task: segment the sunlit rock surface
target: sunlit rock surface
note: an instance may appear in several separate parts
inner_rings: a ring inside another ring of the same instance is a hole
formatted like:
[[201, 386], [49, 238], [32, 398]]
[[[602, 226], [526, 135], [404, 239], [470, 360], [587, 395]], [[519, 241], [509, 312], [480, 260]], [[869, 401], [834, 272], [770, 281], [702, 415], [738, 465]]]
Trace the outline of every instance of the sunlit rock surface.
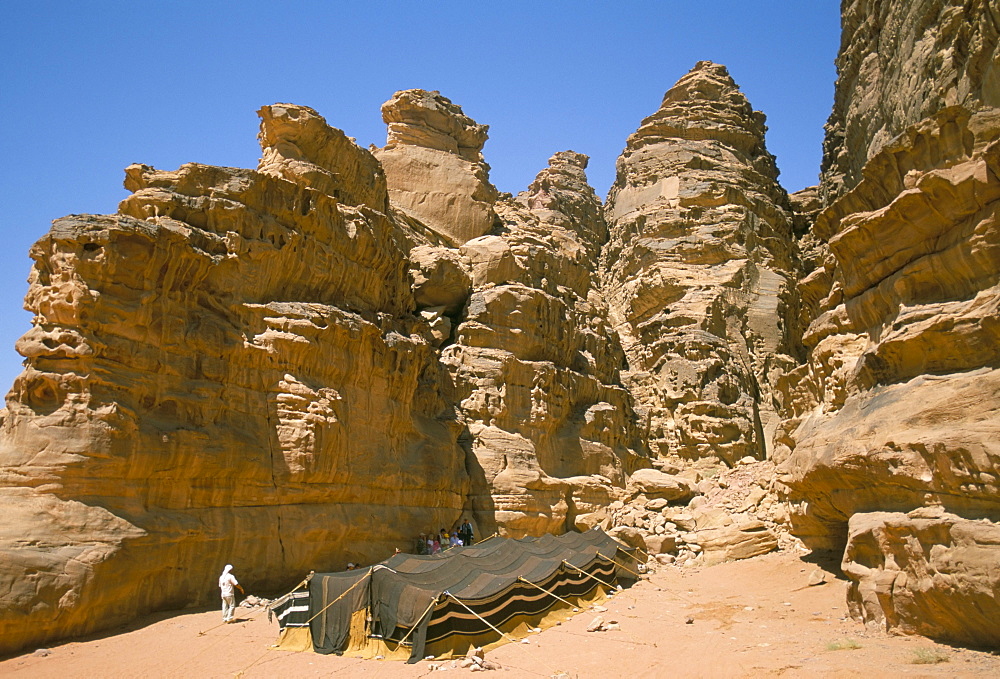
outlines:
[[485, 163], [481, 151], [487, 138], [488, 126], [478, 124], [463, 113], [461, 108], [439, 93], [422, 90], [400, 91], [382, 106], [382, 116], [389, 129], [385, 148], [374, 150], [384, 169], [392, 204], [421, 222], [452, 246], [458, 246], [492, 230], [496, 217], [493, 206], [498, 194], [488, 179], [489, 166]]
[[630, 398], [618, 378], [624, 355], [607, 320], [607, 309], [595, 285], [592, 266], [607, 235], [599, 200], [585, 178], [586, 156], [572, 152], [556, 153], [526, 192], [495, 205], [502, 225], [495, 233], [468, 241], [460, 250], [471, 266], [473, 289], [452, 346], [443, 349], [442, 358], [454, 375], [460, 408], [469, 431], [466, 444], [472, 452], [473, 505], [480, 524], [514, 536], [588, 528], [599, 521], [592, 513], [622, 495], [628, 474], [641, 465], [645, 450]]
[[842, 2], [842, 38], [837, 62], [838, 76], [834, 106], [826, 128], [821, 191], [827, 203], [862, 180], [862, 167], [879, 151], [906, 128], [943, 109], [957, 105], [969, 108], [1000, 107], [1000, 11], [992, 0], [969, 0], [961, 3], [951, 0], [846, 0]]
[[264, 156], [260, 172], [189, 164], [171, 172], [135, 165], [127, 169], [126, 186], [133, 192], [116, 215], [63, 217], [31, 250], [34, 263], [26, 304], [36, 313], [34, 328], [17, 343], [28, 364], [8, 396], [0, 430], [0, 508], [11, 518], [0, 537], [1, 652], [33, 641], [109, 627], [145, 611], [205, 603], [218, 597], [212, 584], [225, 563], [239, 564], [240, 579], [260, 590], [280, 588], [304, 572], [381, 559], [422, 529], [453, 523], [461, 514], [470, 486], [450, 376], [438, 360], [430, 327], [416, 315], [408, 257], [410, 234], [385, 214], [386, 190], [378, 162], [307, 108], [278, 105], [261, 109]]
[[721, 65], [701, 61], [671, 89], [626, 144], [606, 206], [586, 180], [587, 156], [557, 152], [526, 191], [514, 197], [492, 187], [482, 151], [488, 130], [437, 91], [402, 90], [381, 108], [389, 130], [385, 148], [366, 151], [308, 107], [280, 103], [260, 108], [262, 157], [256, 171], [189, 164], [170, 172], [136, 164], [126, 169], [127, 198], [114, 215], [65, 216], [35, 245], [27, 300], [35, 325], [16, 345], [26, 360], [0, 418], [0, 653], [114, 626], [143, 613], [215, 601], [215, 578], [228, 561], [257, 592], [291, 587], [304, 572], [378, 561], [425, 532], [471, 517], [479, 537], [604, 528], [666, 565], [709, 565], [797, 544], [842, 551], [852, 613], [874, 628], [925, 634], [953, 642], [996, 645], [997, 526], [1000, 521], [1000, 116], [996, 9], [988, 1], [846, 1], [837, 90], [820, 184], [787, 197], [764, 141], [765, 124]]
[[876, 512], [855, 514], [850, 521], [848, 541], [843, 563], [844, 572], [851, 580], [848, 598], [852, 614], [864, 620], [868, 626], [875, 629], [926, 635], [936, 638], [987, 647], [1000, 646], [1000, 630], [994, 622], [1000, 618], [1000, 525], [989, 521], [964, 519], [936, 508], [921, 508], [907, 513]]
[[785, 369], [793, 365], [795, 314], [790, 313], [795, 257], [787, 195], [778, 184], [776, 167], [764, 144], [764, 114], [754, 111], [724, 67], [710, 62], [700, 62], [667, 92], [659, 109], [628, 139], [606, 207], [611, 239], [602, 254], [603, 277], [612, 319], [629, 361], [625, 379], [641, 411], [651, 449], [662, 456], [686, 458], [717, 457], [731, 464], [747, 455], [763, 458], [777, 420], [770, 386]]
[[[857, 614], [875, 625], [965, 643], [998, 643], [980, 628], [983, 612], [995, 610], [995, 574], [991, 574], [990, 530], [1000, 518], [1000, 146], [997, 9], [990, 3], [916, 2], [844, 3], [844, 26], [835, 109], [828, 125], [823, 179], [815, 201], [804, 195], [800, 202], [813, 226], [800, 242], [803, 270], [798, 285], [806, 362], [780, 379], [777, 387], [786, 418], [776, 434], [774, 456], [791, 508], [792, 529], [812, 548], [846, 549], [845, 570], [857, 582], [851, 594]], [[931, 522], [923, 512], [948, 512]]]

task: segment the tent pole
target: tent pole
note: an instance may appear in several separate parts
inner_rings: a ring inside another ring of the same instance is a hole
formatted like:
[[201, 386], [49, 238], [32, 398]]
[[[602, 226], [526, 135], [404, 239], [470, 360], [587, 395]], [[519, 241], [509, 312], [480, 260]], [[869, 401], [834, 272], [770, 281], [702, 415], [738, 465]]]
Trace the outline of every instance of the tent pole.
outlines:
[[567, 561], [563, 559], [562, 563], [571, 568], [590, 578], [611, 589], [614, 589], [614, 586], [609, 584], [582, 570], [571, 564]]
[[450, 597], [462, 606], [476, 617], [502, 636], [508, 638], [511, 642], [516, 642], [517, 640], [500, 630], [470, 608], [463, 602], [448, 591], [442, 593]]
[[578, 608], [569, 601], [559, 596], [548, 590], [546, 590], [538, 585], [528, 580], [523, 577], [519, 576], [518, 580], [526, 583], [540, 590], [569, 605], [574, 608]]
[[[637, 547], [633, 547], [631, 548], [642, 553], [646, 555], [648, 560], [652, 556], [645, 550], [641, 548]], [[631, 554], [627, 554], [629, 553], [623, 549], [619, 550], [622, 551], [638, 561], [640, 561]], [[614, 540], [619, 543], [625, 545], [621, 542], [616, 539]]]

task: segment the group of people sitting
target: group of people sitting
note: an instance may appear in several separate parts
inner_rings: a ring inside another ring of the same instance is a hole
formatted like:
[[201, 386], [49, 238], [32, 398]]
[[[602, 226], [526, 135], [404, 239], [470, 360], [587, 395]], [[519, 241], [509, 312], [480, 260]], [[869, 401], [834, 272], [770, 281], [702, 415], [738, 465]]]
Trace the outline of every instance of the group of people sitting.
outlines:
[[415, 550], [418, 555], [425, 555], [436, 554], [453, 547], [473, 544], [474, 538], [474, 532], [471, 523], [466, 519], [460, 524], [456, 524], [455, 528], [449, 533], [442, 527], [438, 533], [421, 533], [418, 537]]

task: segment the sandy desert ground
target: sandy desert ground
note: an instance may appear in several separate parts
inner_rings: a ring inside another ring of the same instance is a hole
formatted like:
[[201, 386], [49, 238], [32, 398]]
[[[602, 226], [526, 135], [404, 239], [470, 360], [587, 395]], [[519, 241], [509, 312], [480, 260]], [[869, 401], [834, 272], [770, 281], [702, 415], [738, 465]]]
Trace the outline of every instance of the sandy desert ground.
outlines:
[[[569, 621], [532, 636], [527, 643], [507, 644], [488, 653], [486, 658], [502, 668], [483, 676], [584, 678], [817, 676], [846, 677], [876, 674], [880, 677], [1000, 677], [1000, 654], [953, 647], [918, 638], [872, 633], [846, 616], [845, 581], [837, 577], [831, 564], [823, 564], [827, 582], [810, 587], [807, 582], [818, 565], [799, 555], [783, 552], [708, 568], [663, 568], [605, 603], [606, 612], [584, 611]], [[426, 661], [410, 665], [392, 661], [365, 660], [271, 650], [278, 630], [264, 612], [240, 608], [240, 623], [221, 626], [217, 610], [159, 614], [112, 633], [60, 644], [0, 661], [0, 676], [31, 679], [86, 677], [237, 677], [274, 679], [278, 677], [420, 677], [441, 672]], [[597, 615], [620, 624], [621, 630], [587, 633], [586, 628]], [[448, 660], [442, 664], [447, 676], [471, 672]]]

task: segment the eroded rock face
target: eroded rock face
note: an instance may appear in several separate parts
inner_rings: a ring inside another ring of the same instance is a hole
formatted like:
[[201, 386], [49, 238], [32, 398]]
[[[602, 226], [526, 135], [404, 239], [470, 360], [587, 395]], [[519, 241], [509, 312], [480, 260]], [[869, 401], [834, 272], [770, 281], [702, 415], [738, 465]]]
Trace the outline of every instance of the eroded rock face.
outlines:
[[388, 196], [384, 172], [372, 154], [360, 148], [342, 131], [328, 125], [323, 117], [311, 108], [290, 104], [276, 104], [262, 107], [258, 112], [262, 122], [258, 136], [262, 150], [262, 156], [257, 171], [309, 187], [349, 205], [366, 205], [384, 213], [388, 212]]
[[863, 181], [819, 214], [814, 231], [826, 253], [823, 263], [800, 282], [804, 314], [813, 318], [802, 339], [810, 351], [808, 362], [783, 378], [790, 418], [784, 424], [776, 457], [784, 460], [792, 498], [801, 503], [796, 514], [797, 531], [817, 547], [842, 545], [845, 524], [853, 513], [881, 510], [906, 511], [932, 500], [962, 515], [970, 511], [1000, 515], [1000, 423], [997, 366], [1000, 361], [1000, 286], [1000, 178], [1000, 110], [971, 111], [951, 106], [909, 129], [870, 160]]
[[843, 561], [843, 571], [852, 581], [848, 596], [852, 614], [876, 629], [897, 631], [988, 647], [1000, 646], [1000, 630], [995, 623], [1000, 617], [1000, 524], [986, 520], [967, 520], [936, 508], [923, 508], [906, 513], [875, 512], [854, 514], [850, 521], [848, 542]]
[[481, 151], [487, 137], [488, 126], [480, 125], [465, 115], [459, 107], [438, 93], [421, 90], [407, 90], [398, 93], [382, 106], [382, 115], [389, 128], [386, 146], [374, 152], [385, 171], [391, 203], [418, 220], [444, 239], [449, 245], [458, 246], [493, 229], [495, 218], [493, 206], [498, 194], [488, 179], [489, 166], [485, 163]]
[[764, 146], [764, 115], [754, 111], [722, 65], [701, 61], [665, 95], [661, 106], [631, 137], [618, 162], [618, 176], [609, 196], [606, 210], [611, 237], [602, 254], [603, 278], [613, 321], [629, 361], [625, 380], [645, 418], [650, 446], [658, 455], [691, 458], [717, 456], [730, 464], [747, 455], [763, 458], [777, 419], [771, 400], [771, 385], [783, 370], [793, 365], [794, 323], [787, 323], [795, 258], [786, 195], [777, 183], [774, 160]]
[[[380, 560], [425, 529], [451, 525], [470, 512], [479, 534], [535, 535], [597, 525], [599, 510], [626, 493], [629, 474], [647, 464], [630, 399], [617, 374], [623, 359], [590, 273], [606, 235], [601, 206], [585, 178], [586, 157], [572, 152], [557, 153], [525, 194], [497, 204], [479, 153], [487, 131], [438, 94], [402, 92], [384, 110], [391, 129], [386, 164], [431, 151], [446, 171], [464, 173], [462, 181], [424, 177], [458, 207], [434, 206], [450, 223], [472, 225], [460, 251], [435, 231], [434, 217], [395, 204], [400, 184], [386, 180], [379, 161], [309, 108], [280, 103], [260, 109], [263, 157], [257, 171], [189, 164], [170, 172], [136, 164], [126, 169], [127, 197], [115, 215], [65, 217], [31, 251], [35, 262], [26, 303], [36, 314], [35, 327], [17, 343], [29, 366], [17, 379], [0, 414], [0, 507], [12, 520], [0, 533], [0, 653], [49, 639], [110, 627], [148, 611], [204, 603], [218, 596], [213, 585], [224, 562], [236, 563], [242, 582], [261, 590], [279, 589], [307, 571]], [[417, 202], [434, 207], [433, 195]]]
[[844, 548], [853, 612], [875, 626], [972, 643], [998, 644], [988, 623], [997, 617], [996, 531], [1000, 518], [1000, 125], [996, 10], [986, 0], [846, 2], [839, 81], [820, 185], [787, 197], [764, 143], [764, 123], [722, 66], [702, 61], [665, 94], [661, 107], [629, 139], [605, 208], [586, 181], [586, 155], [557, 152], [524, 194], [498, 195], [481, 152], [488, 132], [438, 92], [401, 91], [381, 109], [390, 130], [385, 148], [366, 152], [310, 108], [280, 103], [260, 109], [262, 158], [256, 171], [188, 164], [171, 173], [136, 164], [126, 170], [127, 197], [116, 215], [63, 217], [31, 250], [35, 263], [27, 299], [36, 324], [17, 344], [27, 361], [0, 419], [0, 652], [120, 623], [144, 612], [208, 602], [223, 563], [236, 562], [241, 580], [263, 590], [292, 584], [304, 571], [382, 559], [417, 534], [471, 516], [478, 534], [527, 535], [601, 526], [665, 564], [712, 564], [790, 545], [786, 524], [811, 547]]
[[[792, 528], [811, 548], [847, 549], [845, 568], [857, 582], [852, 595], [858, 614], [881, 625], [967, 643], [987, 642], [975, 628], [977, 602], [985, 582], [973, 560], [965, 562], [969, 521], [1000, 520], [1000, 324], [1000, 128], [997, 11], [989, 2], [846, 2], [835, 109], [828, 130], [819, 210], [807, 194], [798, 202], [814, 225], [800, 242], [804, 272], [798, 285], [806, 362], [781, 378], [777, 388], [786, 418], [776, 434], [774, 454], [791, 507]], [[996, 557], [980, 544], [967, 553]], [[923, 512], [949, 512], [933, 522]]]
[[827, 124], [821, 190], [827, 204], [862, 180], [862, 167], [879, 151], [905, 129], [942, 109], [957, 105], [971, 109], [1000, 106], [1000, 11], [992, 0], [972, 0], [962, 3], [942, 0], [884, 1], [848, 0], [842, 3], [842, 40], [837, 62], [838, 74], [834, 108]]
[[309, 570], [381, 559], [427, 526], [450, 525], [460, 516], [470, 487], [450, 376], [438, 360], [428, 325], [411, 313], [416, 307], [409, 270], [410, 234], [383, 211], [386, 200], [377, 161], [308, 109], [283, 105], [263, 108], [261, 172], [189, 164], [172, 173], [136, 165], [127, 169], [126, 186], [133, 192], [116, 215], [64, 217], [30, 251], [35, 262], [26, 303], [36, 314], [34, 327], [17, 343], [29, 366], [16, 378], [0, 423], [0, 508], [12, 520], [0, 535], [1, 653], [34, 642], [114, 625], [146, 611], [210, 602], [218, 596], [213, 584], [225, 562], [238, 564], [241, 580], [262, 590], [279, 589]]
[[607, 309], [595, 288], [591, 268], [606, 234], [600, 203], [585, 178], [586, 156], [568, 151], [555, 154], [526, 192], [495, 205], [502, 225], [496, 233], [471, 240], [460, 249], [471, 266], [473, 287], [463, 318], [455, 333], [455, 343], [442, 351], [442, 359], [454, 375], [460, 409], [468, 429], [466, 444], [472, 453], [473, 505], [479, 525], [513, 536], [558, 532], [596, 524], [587, 517], [623, 493], [627, 475], [640, 465], [644, 451], [629, 396], [619, 381], [618, 370], [624, 357], [607, 321]]

